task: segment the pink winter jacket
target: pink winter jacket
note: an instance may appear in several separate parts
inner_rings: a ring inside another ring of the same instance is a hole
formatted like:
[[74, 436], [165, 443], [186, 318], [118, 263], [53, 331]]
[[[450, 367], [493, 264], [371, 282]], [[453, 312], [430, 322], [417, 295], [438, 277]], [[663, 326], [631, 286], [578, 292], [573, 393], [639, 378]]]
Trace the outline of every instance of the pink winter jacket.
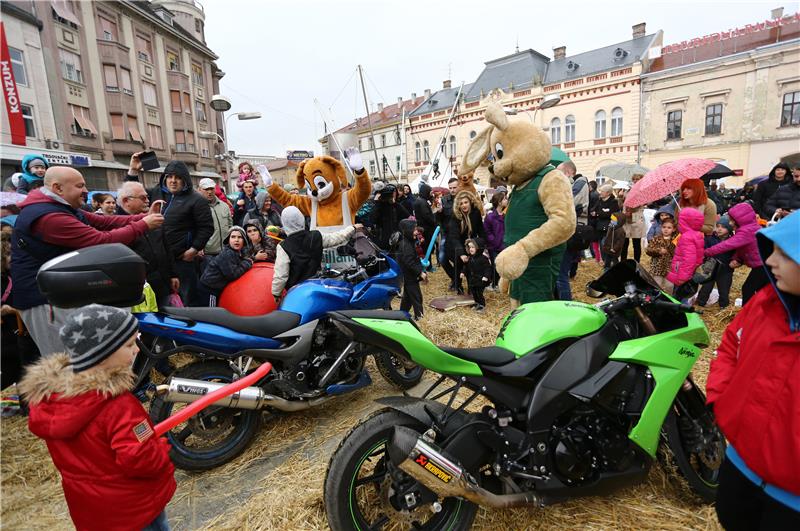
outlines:
[[683, 284], [692, 278], [694, 271], [704, 261], [704, 236], [701, 231], [704, 221], [704, 215], [697, 210], [692, 208], [683, 209], [678, 221], [680, 235], [672, 261], [670, 271], [665, 279], [677, 286]]
[[716, 245], [705, 249], [705, 256], [713, 256], [730, 251], [735, 250], [734, 259], [754, 269], [763, 265], [758, 249], [756, 238], [756, 234], [760, 228], [756, 218], [756, 214], [750, 203], [740, 203], [730, 208], [727, 215], [736, 222], [737, 228], [733, 236]]

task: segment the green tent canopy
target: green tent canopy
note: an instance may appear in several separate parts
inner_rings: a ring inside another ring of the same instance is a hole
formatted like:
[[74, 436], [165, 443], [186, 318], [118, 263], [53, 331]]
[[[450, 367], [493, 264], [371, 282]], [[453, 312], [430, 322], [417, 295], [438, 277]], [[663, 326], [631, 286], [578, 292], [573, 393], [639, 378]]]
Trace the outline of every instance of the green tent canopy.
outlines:
[[553, 166], [557, 166], [563, 162], [570, 160], [567, 154], [562, 150], [553, 146], [551, 149], [551, 158], [549, 163], [553, 165]]

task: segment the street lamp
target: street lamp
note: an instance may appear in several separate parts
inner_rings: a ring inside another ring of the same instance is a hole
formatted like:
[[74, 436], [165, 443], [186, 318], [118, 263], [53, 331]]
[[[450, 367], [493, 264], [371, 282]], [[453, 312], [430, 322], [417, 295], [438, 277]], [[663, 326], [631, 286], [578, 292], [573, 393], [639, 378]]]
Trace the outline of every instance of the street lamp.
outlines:
[[234, 113], [225, 117], [224, 113], [230, 110], [232, 106], [231, 101], [226, 97], [218, 94], [212, 96], [209, 104], [212, 109], [223, 114], [223, 137], [216, 132], [206, 131], [202, 131], [198, 133], [201, 138], [211, 139], [215, 138], [222, 142], [223, 146], [225, 164], [225, 168], [229, 181], [229, 191], [235, 192], [233, 179], [231, 179], [231, 172], [229, 164], [230, 158], [227, 142], [227, 122], [232, 116], [236, 116], [238, 120], [249, 120], [260, 119], [263, 115], [259, 112], [244, 112]]
[[535, 109], [533, 115], [532, 120], [535, 124], [536, 113], [541, 109], [545, 109], [553, 107], [557, 105], [561, 100], [561, 96], [557, 94], [551, 94], [546, 96], [545, 96], [539, 106]]

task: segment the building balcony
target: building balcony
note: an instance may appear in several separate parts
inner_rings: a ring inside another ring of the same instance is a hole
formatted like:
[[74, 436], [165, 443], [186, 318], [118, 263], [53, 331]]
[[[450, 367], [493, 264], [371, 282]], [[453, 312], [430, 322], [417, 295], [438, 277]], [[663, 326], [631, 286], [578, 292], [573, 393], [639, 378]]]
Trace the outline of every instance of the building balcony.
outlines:
[[129, 140], [119, 140], [115, 139], [110, 142], [112, 152], [116, 155], [130, 155], [142, 151], [144, 144], [142, 143]]
[[176, 149], [172, 149], [172, 160], [176, 160], [189, 164], [197, 165], [199, 159], [198, 155], [193, 146], [192, 151], [182, 150], [180, 151]]
[[169, 70], [167, 73], [168, 88], [172, 90], [179, 90], [183, 92], [187, 92], [191, 94], [190, 80], [188, 75], [179, 71]]
[[102, 39], [97, 39], [97, 47], [102, 61], [108, 63], [114, 63], [130, 69], [130, 63], [129, 48], [118, 42]]

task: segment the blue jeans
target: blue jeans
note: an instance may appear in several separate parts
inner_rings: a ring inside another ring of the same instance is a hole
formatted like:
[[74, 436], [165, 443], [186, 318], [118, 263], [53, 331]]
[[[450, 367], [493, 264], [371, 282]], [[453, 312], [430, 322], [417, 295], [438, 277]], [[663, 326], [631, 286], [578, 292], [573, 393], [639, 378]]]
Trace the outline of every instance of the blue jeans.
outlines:
[[148, 526], [144, 527], [142, 531], [170, 531], [170, 528], [167, 519], [166, 511], [164, 509]]
[[564, 253], [556, 283], [556, 287], [558, 294], [559, 300], [568, 301], [572, 300], [569, 275], [573, 263], [578, 257], [578, 252], [567, 249]]

